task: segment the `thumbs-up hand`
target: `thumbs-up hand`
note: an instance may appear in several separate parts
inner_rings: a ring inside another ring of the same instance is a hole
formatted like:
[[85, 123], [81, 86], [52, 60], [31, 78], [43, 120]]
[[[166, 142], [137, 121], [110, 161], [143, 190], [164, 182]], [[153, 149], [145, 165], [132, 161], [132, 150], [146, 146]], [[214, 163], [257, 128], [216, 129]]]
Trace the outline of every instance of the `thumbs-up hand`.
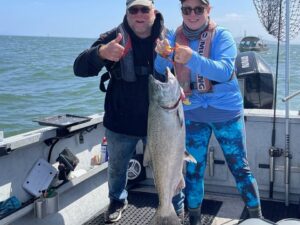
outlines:
[[124, 53], [124, 48], [123, 46], [119, 44], [122, 39], [122, 37], [121, 33], [118, 33], [117, 37], [113, 40], [106, 44], [101, 46], [99, 49], [99, 54], [102, 59], [106, 59], [112, 61], [118, 62]]

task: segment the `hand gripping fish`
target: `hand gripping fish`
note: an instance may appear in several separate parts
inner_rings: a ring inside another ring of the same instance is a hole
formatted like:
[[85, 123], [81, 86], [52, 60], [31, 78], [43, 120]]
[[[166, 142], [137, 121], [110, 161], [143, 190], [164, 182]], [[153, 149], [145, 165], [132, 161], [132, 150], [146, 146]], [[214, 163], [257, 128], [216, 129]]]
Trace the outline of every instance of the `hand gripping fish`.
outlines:
[[182, 92], [179, 84], [176, 78], [171, 72], [169, 68], [167, 68], [166, 75], [166, 82], [161, 82], [152, 76], [149, 77], [149, 99], [150, 101], [148, 117], [148, 132], [146, 148], [144, 156], [144, 166], [148, 165], [152, 168], [155, 184], [159, 199], [159, 205], [150, 225], [181, 225], [172, 204], [172, 199], [185, 185], [183, 175], [183, 161], [185, 156], [189, 158], [188, 161], [196, 161], [191, 155], [186, 156], [185, 145], [185, 127], [182, 103]]

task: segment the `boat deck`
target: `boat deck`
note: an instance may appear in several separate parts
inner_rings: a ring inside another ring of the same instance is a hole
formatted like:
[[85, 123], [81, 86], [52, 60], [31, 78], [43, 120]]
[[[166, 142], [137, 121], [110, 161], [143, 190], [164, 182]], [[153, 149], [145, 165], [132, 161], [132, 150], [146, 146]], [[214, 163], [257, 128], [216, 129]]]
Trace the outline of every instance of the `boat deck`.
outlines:
[[[158, 204], [158, 199], [156, 194], [141, 192], [131, 192], [128, 199], [129, 203], [128, 207], [125, 211], [120, 221], [113, 224], [118, 225], [124, 224], [138, 225], [144, 225], [149, 223], [153, 217]], [[202, 225], [210, 225], [213, 221], [223, 202], [212, 200], [205, 200], [203, 203], [204, 207], [202, 217]], [[83, 225], [101, 225], [105, 224], [104, 219], [104, 211], [102, 211], [86, 223]], [[188, 216], [186, 213], [185, 218], [185, 225], [189, 224], [188, 221]]]
[[[202, 208], [202, 217], [201, 219], [202, 225], [234, 225], [248, 218], [247, 212], [243, 202], [239, 196], [235, 195], [227, 195], [216, 193], [207, 193], [204, 200]], [[149, 223], [154, 214], [158, 204], [158, 198], [154, 188], [150, 186], [140, 186], [130, 190], [128, 199], [129, 203], [128, 207], [124, 212], [121, 220], [113, 224], [118, 225], [144, 225]], [[300, 218], [300, 209], [299, 205], [291, 204], [287, 207], [285, 207], [284, 202], [279, 202], [267, 200], [262, 200], [262, 208], [265, 219], [276, 222], [285, 218]], [[104, 225], [104, 214], [106, 207], [83, 225]], [[185, 215], [185, 225], [189, 225], [188, 216], [188, 212]]]

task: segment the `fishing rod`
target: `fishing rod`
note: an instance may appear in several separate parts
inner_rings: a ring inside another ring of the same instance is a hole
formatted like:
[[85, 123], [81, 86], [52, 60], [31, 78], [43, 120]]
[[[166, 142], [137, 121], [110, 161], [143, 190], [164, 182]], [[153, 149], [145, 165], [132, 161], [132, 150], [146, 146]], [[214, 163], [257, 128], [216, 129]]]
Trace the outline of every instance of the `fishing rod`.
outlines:
[[[289, 101], [286, 101], [285, 106], [285, 149], [284, 153], [285, 161], [285, 205], [288, 206], [289, 204], [289, 192], [290, 172], [290, 160], [292, 157], [290, 151], [290, 133], [289, 112]], [[290, 45], [290, 35], [289, 37], [290, 29], [290, 4], [289, 0], [287, 0], [286, 3], [286, 36], [285, 40], [286, 40], [285, 48], [286, 52], [285, 73], [285, 96], [289, 96], [289, 73]]]
[[280, 41], [282, 34], [281, 32], [282, 28], [282, 0], [273, 1], [269, 0], [265, 1], [266, 0], [253, 0], [255, 7], [261, 22], [268, 32], [268, 33], [273, 35], [277, 40], [276, 68], [275, 77], [275, 83], [273, 111], [273, 115], [271, 141], [271, 146], [269, 149], [269, 198], [272, 199], [273, 197], [273, 190], [275, 178], [275, 158], [282, 155], [283, 150], [275, 147], [276, 143], [276, 124], [277, 98], [278, 76], [279, 65], [280, 45]]
[[[272, 199], [273, 197], [273, 192], [275, 176], [275, 157], [280, 157], [282, 154], [282, 149], [277, 148], [275, 147], [276, 141], [276, 120], [277, 100], [277, 96], [278, 78], [279, 58], [280, 44], [281, 26], [281, 22], [279, 19], [278, 25], [278, 29], [279, 31], [277, 37], [277, 47], [276, 68], [275, 89], [274, 105], [273, 116], [273, 124], [271, 142], [271, 146], [269, 150], [269, 163], [270, 167], [269, 172], [269, 198]], [[282, 13], [282, 9], [281, 4], [282, 6], [282, 0], [278, 3], [280, 4], [279, 11], [279, 18], [281, 18]]]

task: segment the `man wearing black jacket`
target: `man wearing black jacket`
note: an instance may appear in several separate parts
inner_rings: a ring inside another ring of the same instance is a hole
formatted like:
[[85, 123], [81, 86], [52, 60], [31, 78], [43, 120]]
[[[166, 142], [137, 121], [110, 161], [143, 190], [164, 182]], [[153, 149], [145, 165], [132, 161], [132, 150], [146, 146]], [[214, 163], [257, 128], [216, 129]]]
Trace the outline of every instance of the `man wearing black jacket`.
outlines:
[[[96, 76], [105, 67], [110, 76], [105, 99], [105, 106], [104, 125], [106, 128], [106, 135], [108, 143], [108, 152], [109, 156], [108, 167], [108, 180], [110, 204], [106, 213], [105, 218], [107, 222], [115, 222], [120, 219], [123, 211], [127, 206], [127, 191], [125, 190], [128, 164], [134, 153], [136, 144], [140, 140], [146, 143], [148, 108], [149, 104], [148, 95], [148, 75], [154, 74], [153, 63], [155, 55], [154, 49], [158, 38], [163, 38], [166, 32], [163, 23], [163, 19], [161, 14], [155, 10], [153, 0], [126, 0], [126, 14], [122, 23], [116, 28], [101, 35], [99, 39], [88, 49], [81, 53], [76, 59], [74, 63], [74, 74], [81, 77]], [[179, 195], [174, 205], [177, 213], [182, 215], [183, 209], [183, 198]]]

